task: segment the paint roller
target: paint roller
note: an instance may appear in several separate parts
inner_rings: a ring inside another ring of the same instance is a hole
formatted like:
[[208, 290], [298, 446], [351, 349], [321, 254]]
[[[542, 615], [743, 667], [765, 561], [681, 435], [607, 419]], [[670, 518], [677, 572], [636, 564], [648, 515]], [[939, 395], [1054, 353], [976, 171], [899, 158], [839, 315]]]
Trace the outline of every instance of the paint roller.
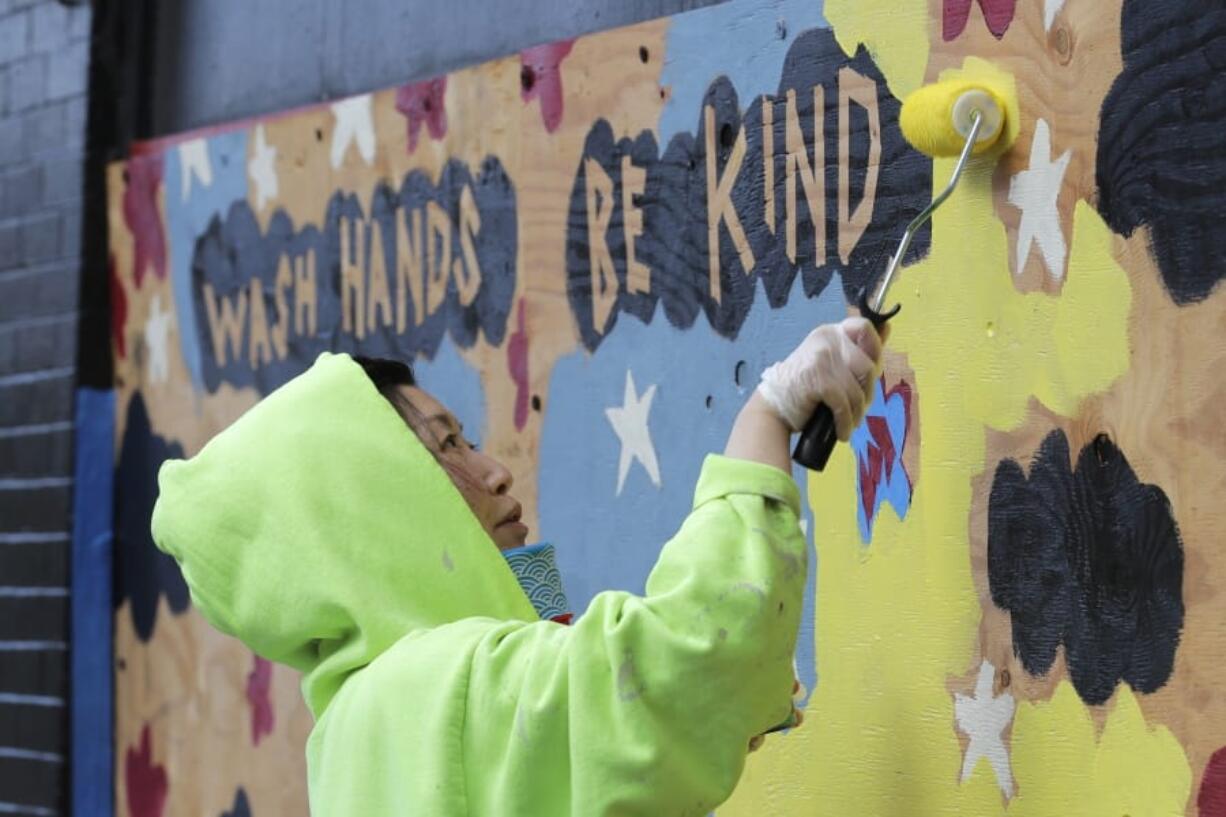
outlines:
[[[858, 300], [859, 311], [879, 330], [900, 311], [900, 304], [883, 313], [887, 293], [915, 234], [954, 190], [972, 154], [982, 154], [998, 146], [1002, 152], [1012, 140], [1012, 134], [1005, 136], [1008, 92], [998, 86], [979, 81], [956, 80], [939, 82], [921, 88], [908, 96], [902, 107], [899, 122], [904, 136], [915, 149], [934, 157], [958, 157], [948, 184], [908, 226], [887, 268], [870, 295], [868, 285], [862, 290]], [[821, 403], [805, 426], [794, 449], [793, 460], [810, 470], [823, 471], [837, 439], [834, 417], [828, 406]]]

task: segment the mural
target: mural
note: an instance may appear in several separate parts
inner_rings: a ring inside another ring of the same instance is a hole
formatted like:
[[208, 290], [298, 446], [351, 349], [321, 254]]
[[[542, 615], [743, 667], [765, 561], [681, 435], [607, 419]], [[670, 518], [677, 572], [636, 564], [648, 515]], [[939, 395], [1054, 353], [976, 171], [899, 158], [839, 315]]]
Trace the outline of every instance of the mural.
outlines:
[[804, 727], [768, 740], [721, 814], [1226, 815], [1226, 702], [1214, 671], [1226, 660], [1225, 436], [1220, 419], [1226, 316], [1218, 200], [1222, 186], [1226, 10], [1194, 0], [734, 0], [709, 9], [537, 48], [465, 71], [273, 117], [145, 144], [108, 169], [116, 436], [116, 812], [133, 816], [305, 814], [303, 746], [311, 725], [292, 674], [212, 631], [192, 609], [180, 576], [148, 539], [159, 463], [198, 451], [209, 438], [328, 349], [402, 358], [513, 473], [531, 529], [554, 546], [576, 614], [602, 588], [640, 590], [657, 552], [685, 515], [703, 454], [717, 449], [764, 367], [786, 353], [816, 323], [841, 319], [953, 165], [912, 151], [897, 129], [900, 100], [924, 83], [948, 76], [992, 76], [1017, 88], [1018, 139], [1005, 155], [980, 161], [915, 242], [895, 291], [903, 304], [866, 420], [820, 475], [797, 473], [808, 499], [803, 524], [814, 549], [796, 669], [806, 691]]

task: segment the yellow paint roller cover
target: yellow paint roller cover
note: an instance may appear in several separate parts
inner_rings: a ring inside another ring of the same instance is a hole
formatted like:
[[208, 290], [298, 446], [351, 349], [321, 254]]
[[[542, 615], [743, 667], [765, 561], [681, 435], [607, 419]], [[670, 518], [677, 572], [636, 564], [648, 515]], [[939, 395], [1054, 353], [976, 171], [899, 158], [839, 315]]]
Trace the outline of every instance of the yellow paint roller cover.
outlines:
[[924, 86], [908, 96], [901, 109], [900, 126], [907, 141], [918, 150], [931, 156], [958, 156], [965, 145], [965, 134], [959, 132], [958, 122], [962, 120], [965, 131], [969, 133], [969, 109], [980, 110], [985, 117], [985, 125], [981, 130], [982, 136], [972, 151], [978, 155], [1011, 138], [1016, 129], [1007, 127], [1006, 119], [1010, 108], [1016, 111], [1016, 105], [1007, 105], [1008, 92], [998, 86], [978, 81], [948, 80]]

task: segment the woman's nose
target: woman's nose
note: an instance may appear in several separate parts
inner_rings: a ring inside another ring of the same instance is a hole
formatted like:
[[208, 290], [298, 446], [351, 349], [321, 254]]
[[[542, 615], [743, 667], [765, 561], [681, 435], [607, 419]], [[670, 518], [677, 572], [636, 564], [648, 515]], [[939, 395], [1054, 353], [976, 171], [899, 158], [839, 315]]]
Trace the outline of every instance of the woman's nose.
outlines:
[[484, 460], [485, 481], [488, 489], [493, 493], [499, 495], [507, 493], [513, 484], [513, 478], [510, 472], [502, 463], [483, 453], [478, 453]]

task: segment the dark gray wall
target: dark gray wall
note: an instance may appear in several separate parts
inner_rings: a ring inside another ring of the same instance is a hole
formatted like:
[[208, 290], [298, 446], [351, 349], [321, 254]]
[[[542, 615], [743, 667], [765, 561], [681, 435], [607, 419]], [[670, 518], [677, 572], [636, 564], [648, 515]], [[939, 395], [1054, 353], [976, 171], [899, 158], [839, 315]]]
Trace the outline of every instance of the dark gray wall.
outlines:
[[87, 75], [91, 16], [88, 5], [71, 10], [52, 0], [0, 0], [0, 813], [57, 814], [65, 807], [67, 720], [68, 565], [70, 549], [74, 394], [81, 259]]
[[160, 135], [400, 84], [517, 52], [529, 46], [712, 5], [724, 0], [176, 0], [158, 3], [153, 130]]

